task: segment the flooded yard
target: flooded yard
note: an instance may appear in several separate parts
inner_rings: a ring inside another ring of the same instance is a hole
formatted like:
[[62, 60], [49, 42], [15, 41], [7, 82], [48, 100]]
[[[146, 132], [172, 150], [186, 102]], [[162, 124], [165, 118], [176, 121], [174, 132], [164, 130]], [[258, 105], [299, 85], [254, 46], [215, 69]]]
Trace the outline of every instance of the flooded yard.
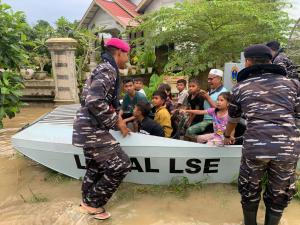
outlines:
[[[103, 222], [95, 220], [91, 217], [82, 214], [77, 210], [81, 199], [80, 194], [81, 182], [58, 174], [17, 153], [11, 146], [10, 137], [20, 128], [53, 109], [52, 105], [44, 107], [36, 106], [23, 108], [16, 118], [4, 121], [5, 129], [0, 131], [0, 225], [86, 225], [95, 224], [130, 225], [242, 225], [242, 214], [240, 204], [240, 198], [235, 185], [226, 184], [194, 185], [182, 185], [166, 187], [160, 186], [138, 185], [123, 183], [106, 208], [112, 213], [112, 218]], [[294, 199], [284, 214], [281, 225], [300, 225], [300, 201]], [[258, 220], [260, 225], [264, 222], [264, 207], [262, 203], [259, 210]]]

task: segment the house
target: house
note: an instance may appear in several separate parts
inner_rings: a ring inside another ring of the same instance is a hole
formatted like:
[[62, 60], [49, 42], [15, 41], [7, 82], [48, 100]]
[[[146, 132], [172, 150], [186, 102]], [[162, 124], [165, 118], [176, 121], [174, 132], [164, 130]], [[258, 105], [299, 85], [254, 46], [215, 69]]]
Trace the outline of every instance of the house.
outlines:
[[133, 19], [145, 13], [152, 12], [161, 8], [162, 7], [169, 7], [174, 6], [175, 2], [179, 2], [183, 0], [93, 0], [80, 22], [80, 27], [87, 27], [91, 29], [94, 27], [105, 27], [104, 31], [107, 35], [111, 35], [113, 38], [118, 36], [129, 27], [133, 27], [138, 25]]

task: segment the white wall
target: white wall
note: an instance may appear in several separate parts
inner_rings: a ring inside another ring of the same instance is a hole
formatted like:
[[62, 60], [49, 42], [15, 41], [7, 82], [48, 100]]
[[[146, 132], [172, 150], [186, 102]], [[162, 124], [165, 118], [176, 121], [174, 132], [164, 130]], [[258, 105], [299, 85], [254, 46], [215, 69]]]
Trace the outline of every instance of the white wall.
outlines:
[[103, 9], [99, 8], [94, 17], [91, 21], [88, 26], [90, 28], [95, 24], [96, 28], [98, 26], [105, 26], [106, 29], [111, 29], [115, 28], [121, 31], [125, 30], [123, 28], [123, 27], [116, 23], [116, 22], [110, 15], [106, 13]]
[[147, 8], [146, 7], [145, 13], [156, 11], [158, 10], [162, 7], [170, 7], [175, 6], [173, 5], [177, 2], [181, 2], [184, 0], [153, 0]]
[[290, 0], [289, 2], [294, 6], [291, 8], [286, 9], [286, 10], [293, 19], [299, 19], [300, 17], [300, 0]]
[[140, 5], [138, 4], [143, 0], [132, 0], [130, 1], [136, 5]]

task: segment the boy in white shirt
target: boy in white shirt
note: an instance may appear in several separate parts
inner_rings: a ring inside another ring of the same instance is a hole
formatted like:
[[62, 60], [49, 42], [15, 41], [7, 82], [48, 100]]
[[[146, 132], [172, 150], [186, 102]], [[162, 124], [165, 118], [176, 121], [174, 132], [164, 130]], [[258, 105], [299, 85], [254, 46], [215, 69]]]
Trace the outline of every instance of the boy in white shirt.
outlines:
[[176, 87], [179, 92], [178, 93], [178, 99], [176, 108], [183, 106], [187, 106], [188, 104], [188, 98], [189, 94], [187, 90], [186, 89], [187, 81], [184, 79], [179, 79], [177, 82], [177, 83]]
[[135, 90], [145, 95], [146, 97], [146, 94], [144, 90], [143, 89], [143, 82], [142, 78], [135, 78], [134, 81], [134, 86]]

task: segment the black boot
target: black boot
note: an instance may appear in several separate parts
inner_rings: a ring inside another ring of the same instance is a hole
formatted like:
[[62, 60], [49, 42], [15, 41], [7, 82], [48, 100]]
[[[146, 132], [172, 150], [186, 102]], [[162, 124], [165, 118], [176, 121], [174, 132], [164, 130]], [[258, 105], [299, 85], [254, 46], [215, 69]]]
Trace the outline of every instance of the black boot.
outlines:
[[258, 204], [248, 204], [247, 206], [243, 206], [244, 223], [244, 225], [257, 225], [257, 221], [256, 220], [257, 218]]
[[266, 207], [265, 221], [264, 225], [278, 225], [280, 221], [282, 215], [280, 214], [275, 214], [270, 211], [272, 210], [270, 210], [267, 208]]

